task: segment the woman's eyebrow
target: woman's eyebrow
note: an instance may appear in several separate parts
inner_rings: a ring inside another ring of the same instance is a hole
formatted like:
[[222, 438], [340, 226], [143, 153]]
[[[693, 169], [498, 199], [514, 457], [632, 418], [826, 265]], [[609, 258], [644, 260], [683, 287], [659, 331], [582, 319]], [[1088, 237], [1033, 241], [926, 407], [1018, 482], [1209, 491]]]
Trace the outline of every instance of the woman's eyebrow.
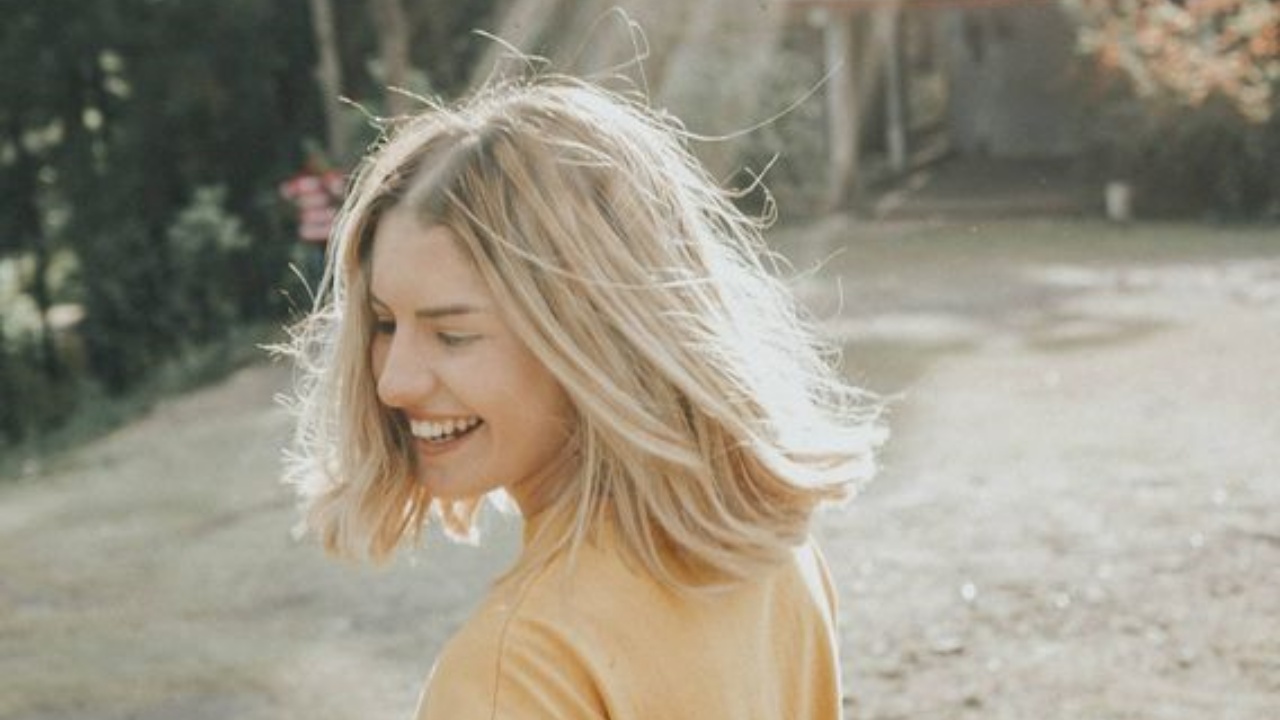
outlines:
[[415, 316], [428, 319], [434, 319], [462, 315], [478, 314], [486, 312], [486, 308], [478, 306], [461, 303], [424, 307], [415, 310]]
[[[436, 319], [463, 315], [482, 314], [489, 310], [485, 307], [462, 302], [423, 307], [413, 311], [416, 317], [427, 319]], [[380, 310], [389, 310], [387, 304], [371, 293], [369, 297], [371, 305]]]

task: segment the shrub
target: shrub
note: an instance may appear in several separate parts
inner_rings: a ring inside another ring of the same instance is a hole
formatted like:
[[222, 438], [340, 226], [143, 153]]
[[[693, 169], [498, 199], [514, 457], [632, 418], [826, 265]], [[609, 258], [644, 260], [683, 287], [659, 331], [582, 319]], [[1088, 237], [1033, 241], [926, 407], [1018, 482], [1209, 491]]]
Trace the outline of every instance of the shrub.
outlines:
[[1089, 161], [1099, 174], [1132, 182], [1139, 193], [1139, 212], [1155, 216], [1191, 216], [1230, 220], [1280, 218], [1280, 113], [1261, 125], [1246, 121], [1222, 98], [1210, 99], [1198, 107], [1154, 106], [1131, 99], [1113, 98], [1102, 104], [1092, 121]]
[[1163, 214], [1210, 214], [1225, 218], [1280, 217], [1280, 7], [1267, 0], [1195, 0], [1188, 2], [1149, 0], [1115, 3], [1098, 0], [1063, 0], [1079, 22], [1079, 47], [1090, 62], [1098, 100], [1091, 132], [1095, 160], [1112, 176], [1126, 176], [1137, 185], [1145, 211]]
[[201, 343], [222, 335], [237, 318], [241, 292], [233, 272], [236, 257], [250, 249], [251, 241], [240, 220], [225, 209], [226, 190], [219, 186], [198, 188], [189, 203], [178, 215], [167, 231], [174, 282], [170, 289], [179, 321], [185, 326], [188, 340]]

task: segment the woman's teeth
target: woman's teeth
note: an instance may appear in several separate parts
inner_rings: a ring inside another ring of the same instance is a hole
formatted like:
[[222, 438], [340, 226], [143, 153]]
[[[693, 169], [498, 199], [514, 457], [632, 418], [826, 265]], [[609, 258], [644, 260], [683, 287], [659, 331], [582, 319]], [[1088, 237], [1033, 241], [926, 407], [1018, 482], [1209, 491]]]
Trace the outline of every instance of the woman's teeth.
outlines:
[[458, 418], [442, 421], [410, 421], [410, 428], [413, 435], [418, 438], [433, 442], [438, 442], [459, 436], [478, 426], [481, 422], [480, 418], [479, 417]]

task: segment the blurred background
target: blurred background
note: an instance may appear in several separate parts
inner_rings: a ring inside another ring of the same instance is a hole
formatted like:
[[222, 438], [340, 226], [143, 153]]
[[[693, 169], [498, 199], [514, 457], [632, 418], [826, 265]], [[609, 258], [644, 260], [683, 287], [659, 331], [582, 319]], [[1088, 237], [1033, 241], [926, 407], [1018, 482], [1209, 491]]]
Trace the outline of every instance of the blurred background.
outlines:
[[1280, 718], [1280, 186], [1280, 9], [1270, 0], [366, 0], [0, 0], [0, 718], [405, 717], [442, 641], [512, 552], [517, 532], [495, 517], [487, 550], [449, 546], [438, 538], [381, 573], [331, 564], [290, 539], [291, 492], [276, 482], [289, 419], [273, 401], [290, 375], [260, 349], [307, 309], [344, 178], [377, 135], [379, 120], [412, 112], [427, 98], [457, 98], [510, 64], [508, 46], [546, 59], [548, 67], [643, 91], [700, 137], [692, 148], [752, 213], [778, 213], [768, 240], [795, 268], [794, 287], [844, 352], [848, 375], [893, 399], [893, 435], [880, 477], [852, 507], [819, 522], [841, 593], [848, 712], [853, 717]]

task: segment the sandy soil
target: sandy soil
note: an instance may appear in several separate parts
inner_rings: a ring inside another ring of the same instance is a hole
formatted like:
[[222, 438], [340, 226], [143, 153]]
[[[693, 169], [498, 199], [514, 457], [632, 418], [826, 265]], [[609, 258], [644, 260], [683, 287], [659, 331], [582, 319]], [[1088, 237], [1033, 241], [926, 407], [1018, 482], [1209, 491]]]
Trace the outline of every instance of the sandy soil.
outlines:
[[[883, 476], [851, 507], [822, 515], [818, 527], [841, 592], [843, 650], [851, 718], [1214, 718], [1264, 720], [1280, 717], [1280, 320], [1280, 236], [1274, 231], [1225, 231], [1216, 238], [1172, 228], [1127, 232], [1075, 223], [966, 226], [881, 225], [869, 230], [838, 220], [779, 238], [801, 268], [826, 260], [802, 290], [847, 345], [850, 370], [879, 390], [897, 394]], [[493, 515], [486, 548], [450, 546], [436, 537], [383, 572], [335, 564], [291, 539], [292, 498], [275, 479], [289, 420], [271, 400], [289, 381], [286, 369], [263, 365], [242, 371], [223, 384], [165, 403], [144, 419], [66, 457], [28, 467], [26, 476], [0, 484], [0, 719], [406, 718], [435, 653], [515, 547], [514, 527]]]

